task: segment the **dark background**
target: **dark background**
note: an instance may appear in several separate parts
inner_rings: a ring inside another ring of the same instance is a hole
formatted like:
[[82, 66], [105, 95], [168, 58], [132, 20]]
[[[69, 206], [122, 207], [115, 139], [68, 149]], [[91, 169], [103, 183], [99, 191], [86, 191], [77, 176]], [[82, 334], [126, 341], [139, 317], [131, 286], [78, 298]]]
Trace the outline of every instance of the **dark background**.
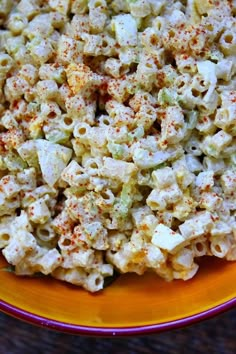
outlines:
[[157, 354], [236, 354], [236, 308], [209, 320], [185, 328], [159, 334], [128, 338], [96, 338], [77, 336], [56, 332], [46, 329], [33, 326], [22, 322], [7, 315], [0, 313], [0, 354], [103, 354], [148, 354], [152, 353]]

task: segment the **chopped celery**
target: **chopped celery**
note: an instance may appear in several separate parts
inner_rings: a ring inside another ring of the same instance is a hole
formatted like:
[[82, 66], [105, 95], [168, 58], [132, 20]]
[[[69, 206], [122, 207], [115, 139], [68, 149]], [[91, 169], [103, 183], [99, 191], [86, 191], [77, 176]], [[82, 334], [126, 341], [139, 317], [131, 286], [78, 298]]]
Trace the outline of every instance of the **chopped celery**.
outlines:
[[107, 146], [108, 148], [108, 149], [112, 155], [113, 158], [117, 159], [121, 159], [127, 155], [127, 146], [124, 144], [119, 144], [112, 142], [108, 142]]
[[191, 130], [195, 128], [198, 120], [199, 113], [196, 111], [191, 111], [186, 113], [186, 117], [187, 129], [190, 129]]
[[171, 90], [167, 88], [164, 88], [160, 90], [158, 94], [158, 102], [162, 105], [169, 104], [171, 105], [176, 104], [178, 97], [178, 96], [174, 90]]
[[51, 130], [45, 134], [46, 139], [50, 141], [50, 142], [57, 143], [64, 143], [68, 141], [70, 134], [68, 132], [60, 130]]

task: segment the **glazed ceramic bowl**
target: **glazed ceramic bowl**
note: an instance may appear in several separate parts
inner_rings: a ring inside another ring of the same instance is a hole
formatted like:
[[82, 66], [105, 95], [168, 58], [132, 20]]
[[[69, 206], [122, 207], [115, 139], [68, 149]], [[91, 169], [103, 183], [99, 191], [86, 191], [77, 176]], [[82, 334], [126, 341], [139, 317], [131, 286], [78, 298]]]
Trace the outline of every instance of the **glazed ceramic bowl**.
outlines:
[[148, 274], [141, 276], [130, 274], [121, 276], [111, 285], [99, 293], [91, 294], [77, 287], [49, 278], [33, 278], [19, 277], [2, 269], [7, 266], [5, 262], [0, 256], [0, 310], [31, 323], [70, 333], [101, 336], [130, 335], [159, 332], [165, 330], [184, 326], [217, 314], [236, 305], [236, 284], [235, 280], [236, 268], [236, 262], [227, 262], [211, 258], [205, 259], [200, 265], [200, 270], [195, 278], [186, 282], [178, 280], [170, 283], [163, 281], [153, 274]]

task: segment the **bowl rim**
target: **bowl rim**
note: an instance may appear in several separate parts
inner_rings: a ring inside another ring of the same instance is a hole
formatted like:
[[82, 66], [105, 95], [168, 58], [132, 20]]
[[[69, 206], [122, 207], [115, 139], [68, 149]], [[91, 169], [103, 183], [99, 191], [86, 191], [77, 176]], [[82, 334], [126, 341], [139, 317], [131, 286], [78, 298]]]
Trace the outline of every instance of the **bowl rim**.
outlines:
[[208, 319], [235, 307], [236, 307], [236, 297], [233, 298], [218, 305], [198, 313], [182, 318], [176, 320], [149, 325], [134, 326], [128, 327], [101, 327], [77, 325], [70, 323], [65, 323], [60, 321], [54, 320], [23, 310], [0, 299], [0, 311], [5, 313], [25, 322], [45, 328], [69, 334], [78, 335], [102, 337], [112, 337], [116, 336], [121, 337], [139, 335], [152, 334], [180, 328]]

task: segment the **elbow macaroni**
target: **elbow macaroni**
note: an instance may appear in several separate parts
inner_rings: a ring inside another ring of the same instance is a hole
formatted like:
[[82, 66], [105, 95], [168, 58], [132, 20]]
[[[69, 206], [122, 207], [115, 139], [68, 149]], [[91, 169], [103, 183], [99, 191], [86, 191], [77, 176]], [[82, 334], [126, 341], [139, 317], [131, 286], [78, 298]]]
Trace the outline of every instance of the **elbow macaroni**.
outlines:
[[3, 1], [1, 5], [0, 58], [0, 245], [4, 258], [15, 267], [16, 275], [32, 275], [38, 272], [81, 286], [92, 292], [100, 290], [105, 286], [104, 278], [113, 276], [113, 271], [143, 273], [149, 269], [167, 280], [192, 278], [198, 270], [198, 258], [206, 255], [236, 261], [236, 120], [235, 62], [236, 39], [235, 10], [227, 0], [215, 2], [194, 0], [186, 2], [159, 0], [113, 1], [99, 0], [54, 0], [44, 1], [21, 0], [17, 1]]

